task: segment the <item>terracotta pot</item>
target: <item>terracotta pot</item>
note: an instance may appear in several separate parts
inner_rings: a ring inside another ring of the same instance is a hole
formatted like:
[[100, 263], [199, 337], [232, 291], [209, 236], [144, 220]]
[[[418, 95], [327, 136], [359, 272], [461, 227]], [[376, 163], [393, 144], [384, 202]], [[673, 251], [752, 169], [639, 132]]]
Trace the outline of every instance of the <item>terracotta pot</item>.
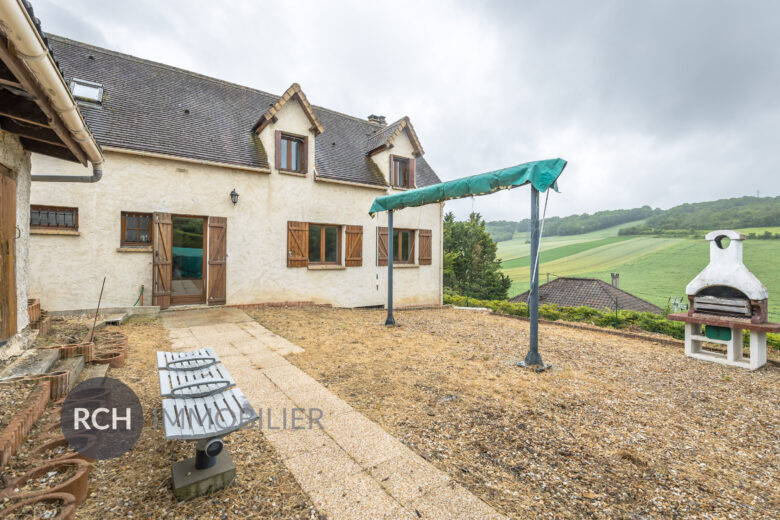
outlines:
[[[42, 496], [46, 494], [62, 492], [71, 494], [75, 499], [75, 504], [79, 505], [86, 499], [87, 493], [88, 476], [90, 465], [83, 460], [76, 459], [49, 462], [38, 466], [8, 484], [8, 487], [0, 492], [0, 498], [17, 498], [24, 499]], [[55, 470], [70, 466], [76, 466], [76, 473], [66, 481], [47, 489], [25, 493], [18, 493], [13, 490], [21, 487], [28, 481]]]
[[25, 506], [39, 502], [59, 502], [59, 513], [54, 517], [48, 520], [71, 520], [74, 516], [76, 507], [75, 498], [72, 494], [66, 493], [59, 492], [55, 493], [50, 493], [23, 500], [0, 512], [0, 518], [10, 517], [16, 512], [24, 508]]
[[[94, 462], [95, 460], [84, 455], [73, 449], [69, 440], [62, 435], [60, 435], [49, 440], [47, 440], [29, 453], [30, 459], [42, 463], [60, 461], [58, 460], [79, 459], [89, 462]], [[57, 457], [51, 458], [45, 456], [47, 451], [61, 446], [67, 447], [69, 451], [65, 454]], [[85, 446], [95, 443], [96, 437], [79, 436], [71, 439], [78, 444], [83, 442]]]
[[96, 355], [92, 362], [99, 364], [104, 364], [108, 363], [111, 368], [120, 368], [125, 365], [125, 361], [126, 361], [124, 352], [118, 351], [112, 351], [108, 352], [102, 352]]

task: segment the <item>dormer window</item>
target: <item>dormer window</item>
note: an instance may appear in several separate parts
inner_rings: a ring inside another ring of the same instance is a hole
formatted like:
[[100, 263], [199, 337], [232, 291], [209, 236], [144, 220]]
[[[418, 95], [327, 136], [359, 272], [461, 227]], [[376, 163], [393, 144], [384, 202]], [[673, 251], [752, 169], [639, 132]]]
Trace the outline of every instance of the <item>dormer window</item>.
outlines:
[[79, 100], [87, 101], [100, 104], [102, 102], [103, 90], [102, 84], [87, 81], [73, 78], [70, 83], [70, 89], [73, 97]]
[[398, 187], [407, 188], [411, 187], [410, 169], [409, 164], [409, 159], [397, 157], [393, 157], [392, 160], [391, 183], [394, 187]]
[[276, 165], [277, 169], [286, 172], [305, 173], [306, 171], [307, 138], [303, 136], [299, 136], [283, 133], [277, 131], [277, 137], [276, 144], [277, 148], [276, 161]]

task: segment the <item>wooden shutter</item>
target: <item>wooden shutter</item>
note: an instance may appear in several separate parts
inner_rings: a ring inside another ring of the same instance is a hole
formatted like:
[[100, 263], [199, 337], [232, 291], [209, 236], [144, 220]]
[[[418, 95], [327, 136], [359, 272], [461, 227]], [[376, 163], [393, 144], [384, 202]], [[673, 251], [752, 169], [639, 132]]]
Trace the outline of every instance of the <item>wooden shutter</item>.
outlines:
[[11, 171], [0, 165], [0, 340], [5, 340], [17, 333], [17, 304], [15, 266], [16, 214], [16, 181]]
[[408, 171], [409, 179], [409, 188], [415, 188], [416, 186], [415, 160], [415, 158], [413, 157], [409, 159], [409, 173]]
[[275, 167], [277, 170], [281, 169], [281, 155], [282, 151], [281, 142], [281, 131], [276, 129], [275, 134]]
[[172, 219], [170, 214], [166, 213], [154, 213], [153, 240], [153, 305], [158, 305], [162, 309], [168, 308], [171, 303], [172, 271]]
[[308, 173], [308, 137], [303, 137], [302, 151], [301, 166], [301, 173]]
[[209, 217], [208, 222], [208, 295], [207, 301], [209, 305], [218, 305], [226, 303], [226, 262], [227, 258], [226, 241], [226, 235], [227, 219], [224, 217]]
[[409, 231], [410, 243], [409, 260], [411, 263], [415, 263], [415, 259], [416, 259], [415, 255], [416, 233], [415, 231]]
[[377, 227], [377, 265], [384, 266], [388, 264], [388, 227]]
[[432, 265], [432, 231], [428, 229], [422, 229], [418, 231], [419, 239], [419, 265]]
[[300, 222], [288, 221], [287, 248], [287, 267], [308, 267], [308, 223], [304, 222]]
[[346, 247], [345, 266], [362, 266], [362, 240], [363, 230], [362, 226], [354, 226], [348, 225], [346, 228]]

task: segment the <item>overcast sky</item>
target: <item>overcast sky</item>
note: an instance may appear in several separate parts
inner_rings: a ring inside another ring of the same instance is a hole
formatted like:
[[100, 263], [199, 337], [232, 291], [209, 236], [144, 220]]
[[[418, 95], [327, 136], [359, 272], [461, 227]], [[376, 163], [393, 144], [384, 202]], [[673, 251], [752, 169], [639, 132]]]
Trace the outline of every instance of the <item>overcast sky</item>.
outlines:
[[[32, 1], [46, 31], [278, 94], [298, 81], [312, 103], [360, 117], [373, 113], [385, 115], [390, 121], [409, 115], [434, 169], [443, 181], [537, 159], [560, 157], [570, 161], [560, 180], [561, 193], [550, 195], [548, 216], [649, 205], [665, 208], [682, 203], [759, 193], [763, 196], [780, 195], [780, 2], [770, 1], [505, 1], [306, 1], [150, 0], [111, 2], [104, 0]], [[462, 219], [473, 207], [489, 220], [528, 217], [528, 188], [447, 204]]]

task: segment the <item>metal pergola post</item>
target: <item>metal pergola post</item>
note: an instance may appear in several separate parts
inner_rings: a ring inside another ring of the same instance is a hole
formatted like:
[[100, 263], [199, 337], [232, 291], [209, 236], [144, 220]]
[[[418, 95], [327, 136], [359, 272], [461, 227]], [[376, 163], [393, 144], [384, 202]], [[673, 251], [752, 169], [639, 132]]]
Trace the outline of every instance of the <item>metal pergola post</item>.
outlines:
[[544, 367], [541, 356], [538, 350], [538, 318], [539, 296], [539, 259], [538, 257], [540, 237], [539, 216], [539, 191], [531, 184], [531, 247], [530, 251], [531, 265], [531, 271], [530, 290], [528, 303], [529, 307], [530, 329], [530, 340], [529, 351], [526, 356], [524, 361], [526, 366], [539, 366]]
[[394, 253], [393, 244], [394, 240], [393, 231], [393, 210], [388, 210], [388, 242], [387, 246], [388, 278], [388, 296], [386, 326], [395, 326], [395, 321], [393, 315], [393, 265]]

